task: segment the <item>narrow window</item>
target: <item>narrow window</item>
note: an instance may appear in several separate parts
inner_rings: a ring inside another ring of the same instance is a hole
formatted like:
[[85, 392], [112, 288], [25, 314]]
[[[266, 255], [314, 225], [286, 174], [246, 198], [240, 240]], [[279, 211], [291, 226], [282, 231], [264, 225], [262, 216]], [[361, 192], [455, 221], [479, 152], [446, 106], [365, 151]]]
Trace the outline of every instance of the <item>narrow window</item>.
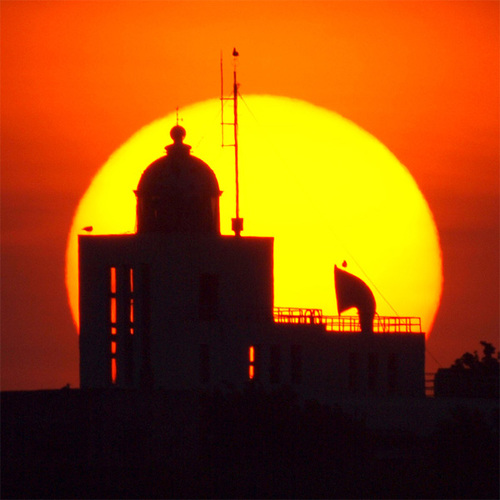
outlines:
[[116, 339], [114, 338], [111, 342], [111, 382], [112, 384], [116, 384], [117, 367], [116, 364], [116, 354], [117, 348]]
[[254, 365], [255, 359], [255, 350], [254, 346], [250, 346], [249, 349], [249, 380], [253, 380], [255, 376], [255, 369]]
[[133, 325], [134, 321], [134, 299], [132, 298], [130, 298], [129, 305], [129, 320], [132, 325]]
[[201, 344], [200, 347], [199, 371], [200, 382], [205, 384], [210, 382], [210, 353], [208, 344]]
[[110, 352], [111, 383], [116, 385], [117, 369], [116, 359], [117, 353], [117, 343], [116, 341], [117, 337], [116, 335], [117, 331], [116, 326], [112, 326], [110, 332], [111, 333]]
[[128, 324], [124, 324], [125, 332], [129, 334], [123, 337], [123, 359], [122, 357], [124, 375], [123, 380], [126, 386], [132, 386], [134, 383], [135, 363], [134, 356], [134, 343], [133, 339], [134, 331], [134, 300], [133, 296], [134, 280], [134, 269], [125, 265], [120, 275], [123, 280], [123, 290], [124, 294], [123, 299], [126, 310], [124, 312], [125, 316], [128, 320]]
[[109, 330], [111, 338], [110, 345], [110, 376], [111, 384], [116, 384], [117, 376], [117, 361], [116, 357], [117, 353], [117, 345], [116, 341], [117, 337], [117, 300], [116, 296], [117, 288], [117, 278], [116, 267], [109, 267], [109, 274]]
[[300, 384], [302, 381], [302, 345], [291, 345], [291, 382], [294, 384]]
[[200, 276], [199, 291], [199, 319], [204, 320], [212, 320], [217, 317], [218, 307], [218, 276], [211, 274], [203, 274]]
[[356, 392], [358, 388], [359, 369], [358, 358], [358, 353], [354, 352], [349, 353], [349, 358], [348, 387], [351, 392]]
[[110, 270], [110, 293], [112, 294], [116, 294], [116, 267], [111, 267]]
[[377, 386], [378, 372], [378, 354], [374, 353], [370, 353], [368, 359], [368, 390], [375, 390]]
[[131, 268], [129, 270], [129, 290], [131, 294], [134, 292], [134, 270], [135, 269]]
[[111, 380], [112, 384], [116, 384], [117, 375], [117, 371], [116, 358], [112, 357], [111, 360]]
[[395, 353], [391, 353], [388, 358], [387, 365], [387, 388], [389, 394], [395, 394], [397, 387], [397, 357]]
[[250, 380], [255, 380], [258, 378], [259, 374], [258, 364], [259, 360], [259, 346], [250, 346], [248, 352], [249, 368], [248, 375]]
[[280, 383], [281, 367], [281, 353], [279, 345], [272, 345], [270, 349], [270, 383]]
[[117, 319], [117, 304], [116, 297], [111, 296], [110, 301], [110, 321], [111, 325], [116, 325]]

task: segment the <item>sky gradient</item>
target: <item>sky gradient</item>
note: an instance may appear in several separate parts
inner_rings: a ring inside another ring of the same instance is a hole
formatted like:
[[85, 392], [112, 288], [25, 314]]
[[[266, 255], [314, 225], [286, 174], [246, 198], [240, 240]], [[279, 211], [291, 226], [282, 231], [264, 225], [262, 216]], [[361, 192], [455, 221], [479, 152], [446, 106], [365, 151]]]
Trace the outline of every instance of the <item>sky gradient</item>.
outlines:
[[109, 155], [141, 127], [179, 107], [219, 96], [219, 60], [221, 48], [228, 56], [235, 45], [241, 54], [238, 73], [242, 94], [271, 94], [302, 99], [336, 112], [358, 124], [383, 142], [412, 173], [434, 214], [443, 250], [444, 288], [441, 306], [428, 344], [427, 372], [450, 364], [463, 353], [479, 349], [480, 339], [498, 345], [499, 317], [499, 2], [452, 1], [198, 2], [137, 1], [117, 2], [29, 2], [1, 1], [1, 199], [2, 231], [1, 304], [1, 369], [3, 391], [78, 386], [78, 338], [71, 319], [64, 283], [64, 257], [71, 221], [81, 196]]

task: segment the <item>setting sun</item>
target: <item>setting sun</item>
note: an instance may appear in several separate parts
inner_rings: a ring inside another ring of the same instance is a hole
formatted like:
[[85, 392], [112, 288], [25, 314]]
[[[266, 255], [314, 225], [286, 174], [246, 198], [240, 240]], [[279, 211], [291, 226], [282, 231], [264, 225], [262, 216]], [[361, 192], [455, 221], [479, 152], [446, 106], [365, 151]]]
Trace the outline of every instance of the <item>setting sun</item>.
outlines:
[[[439, 304], [442, 288], [441, 251], [432, 213], [411, 174], [384, 145], [352, 122], [332, 112], [295, 99], [270, 96], [246, 96], [240, 104], [239, 123], [239, 148], [240, 216], [244, 218], [243, 236], [271, 236], [275, 238], [274, 252], [275, 306], [319, 308], [327, 315], [337, 315], [333, 269], [345, 261], [349, 272], [362, 278], [374, 292], [378, 315], [421, 316], [423, 331], [430, 332]], [[66, 282], [73, 318], [78, 325], [78, 280], [77, 235], [83, 233], [83, 228], [92, 226], [92, 234], [134, 233], [136, 220], [134, 191], [142, 173], [151, 162], [162, 155], [164, 146], [171, 143], [169, 132], [177, 120], [173, 113], [142, 128], [114, 153], [96, 175], [78, 206], [68, 240], [66, 262]], [[192, 146], [192, 154], [202, 159], [214, 170], [223, 194], [220, 200], [221, 234], [231, 234], [231, 218], [235, 216], [234, 150], [229, 147], [221, 148], [220, 100], [214, 99], [180, 109], [179, 116], [187, 133], [185, 142]]]

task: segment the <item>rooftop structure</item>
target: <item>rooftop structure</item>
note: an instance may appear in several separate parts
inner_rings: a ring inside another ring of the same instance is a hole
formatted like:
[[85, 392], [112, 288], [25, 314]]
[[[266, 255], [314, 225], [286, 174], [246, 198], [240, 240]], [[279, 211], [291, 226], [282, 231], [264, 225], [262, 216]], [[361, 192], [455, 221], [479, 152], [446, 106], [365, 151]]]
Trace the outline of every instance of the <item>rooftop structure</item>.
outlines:
[[190, 154], [191, 146], [183, 143], [186, 133], [183, 127], [177, 125], [172, 128], [170, 135], [174, 142], [165, 148], [167, 155], [156, 160], [144, 171], [135, 192], [137, 197], [137, 233], [157, 232], [168, 233], [197, 233], [220, 234], [219, 199], [221, 193], [215, 174], [206, 163]]

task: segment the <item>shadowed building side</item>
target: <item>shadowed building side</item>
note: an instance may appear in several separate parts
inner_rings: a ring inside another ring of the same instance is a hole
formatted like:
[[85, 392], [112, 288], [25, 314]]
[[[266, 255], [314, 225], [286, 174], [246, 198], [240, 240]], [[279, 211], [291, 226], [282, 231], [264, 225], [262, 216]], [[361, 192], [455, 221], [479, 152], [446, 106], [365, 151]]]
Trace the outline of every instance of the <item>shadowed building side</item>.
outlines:
[[[246, 346], [249, 333], [261, 322], [273, 324], [273, 297], [272, 238], [240, 238], [205, 235], [151, 233], [134, 235], [79, 236], [80, 265], [80, 373], [82, 387], [133, 387], [150, 386], [184, 389], [198, 387], [200, 380], [200, 359], [210, 360], [211, 381], [246, 379]], [[241, 353], [232, 345], [236, 342], [241, 344]]]

